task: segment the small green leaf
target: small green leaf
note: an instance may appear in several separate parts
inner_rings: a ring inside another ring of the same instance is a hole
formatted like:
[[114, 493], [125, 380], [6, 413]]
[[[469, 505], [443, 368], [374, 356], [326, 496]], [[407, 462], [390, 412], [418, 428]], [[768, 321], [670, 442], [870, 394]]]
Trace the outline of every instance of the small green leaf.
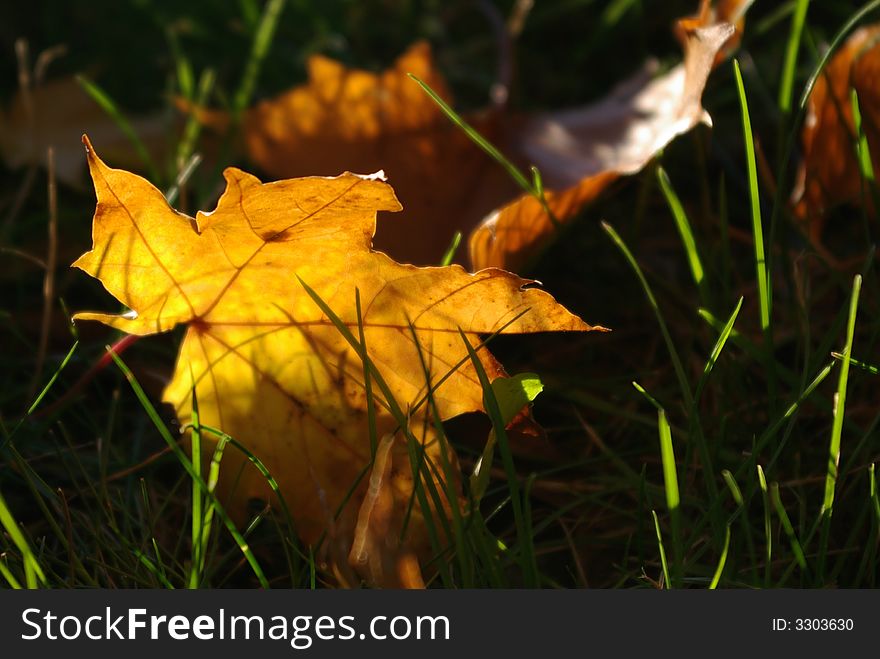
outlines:
[[491, 384], [492, 389], [500, 408], [502, 419], [505, 425], [510, 423], [521, 410], [535, 399], [543, 390], [543, 384], [538, 375], [531, 373], [523, 373], [508, 377], [498, 377]]

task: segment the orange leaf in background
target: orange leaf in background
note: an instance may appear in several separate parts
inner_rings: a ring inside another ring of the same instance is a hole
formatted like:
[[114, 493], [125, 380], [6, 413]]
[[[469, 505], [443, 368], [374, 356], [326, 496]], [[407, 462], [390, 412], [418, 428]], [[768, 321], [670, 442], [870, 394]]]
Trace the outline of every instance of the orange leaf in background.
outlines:
[[860, 202], [862, 193], [861, 178], [855, 149], [856, 135], [849, 90], [855, 89], [859, 99], [862, 117], [862, 127], [868, 141], [875, 171], [880, 171], [880, 71], [880, 24], [858, 29], [833, 57], [816, 81], [808, 101], [807, 115], [802, 135], [803, 157], [798, 176], [798, 184], [793, 196], [796, 216], [807, 225], [811, 240], [817, 248], [822, 249], [821, 235], [826, 212], [838, 204]]
[[544, 181], [546, 201], [554, 219], [550, 218], [538, 201], [531, 195], [524, 195], [490, 215], [472, 232], [469, 241], [470, 260], [473, 268], [498, 267], [516, 271], [522, 267], [552, 240], [557, 228], [552, 219], [564, 224], [593, 201], [619, 176], [638, 172], [673, 139], [701, 122], [712, 123], [701, 104], [701, 96], [718, 53], [734, 33], [734, 27], [727, 22], [703, 27], [686, 27], [685, 62], [652, 81], [650, 71], [644, 71], [621, 85], [602, 101], [587, 107], [535, 116], [524, 126], [511, 147], [540, 169]]
[[[448, 121], [436, 104], [405, 74], [414, 73], [451, 104], [449, 87], [435, 66], [427, 43], [417, 43], [381, 74], [347, 68], [325, 57], [315, 56], [308, 61], [309, 83], [248, 109], [241, 124], [245, 148], [250, 159], [274, 178], [317, 174], [334, 175], [347, 168], [363, 171], [385, 170], [400, 197], [407, 217], [417, 218], [380, 235], [374, 245], [399, 259], [416, 263], [437, 263], [457, 230], [470, 235], [469, 250], [473, 269], [494, 266], [515, 270], [551, 240], [555, 227], [538, 202], [523, 195], [503, 170]], [[594, 200], [619, 176], [637, 172], [676, 136], [709, 119], [699, 102], [713, 63], [737, 44], [748, 0], [722, 0], [714, 5], [702, 0], [698, 15], [679, 21], [676, 32], [685, 47], [685, 63], [655, 79], [656, 62], [620, 86], [605, 100], [582, 108], [529, 116], [504, 115], [497, 109], [464, 118], [519, 166], [538, 165], [548, 189], [548, 202], [558, 221], [565, 222]], [[229, 114], [190, 107], [204, 123], [221, 130], [228, 126]]]
[[[398, 264], [383, 253], [370, 250], [377, 212], [401, 209], [392, 189], [377, 176], [365, 177], [348, 173], [332, 178], [309, 177], [265, 184], [235, 167], [224, 171], [227, 187], [214, 211], [191, 218], [170, 209], [161, 192], [139, 176], [107, 167], [85, 141], [98, 200], [93, 227], [93, 249], [73, 264], [102, 281], [107, 290], [133, 311], [127, 314], [79, 313], [76, 320], [97, 320], [132, 334], [150, 334], [188, 324], [173, 377], [163, 399], [174, 406], [182, 425], [190, 422], [192, 386], [199, 402], [201, 423], [220, 428], [247, 445], [264, 462], [278, 482], [304, 542], [314, 545], [326, 531], [330, 563], [343, 582], [353, 582], [346, 556], [366, 579], [382, 585], [413, 584], [413, 556], [426, 556], [425, 522], [416, 505], [403, 546], [395, 546], [414, 489], [406, 442], [385, 406], [374, 403], [380, 445], [372, 475], [362, 480], [336, 520], [333, 516], [371, 459], [362, 359], [296, 279], [306, 282], [357, 336], [356, 290], [362, 301], [362, 325], [368, 352], [401, 408], [411, 413], [411, 430], [423, 443], [427, 458], [441, 465], [441, 451], [452, 451], [430, 432], [425, 407], [413, 407], [427, 392], [420, 351], [435, 382], [468, 357], [458, 329], [476, 344], [480, 334], [595, 330], [526, 280], [493, 268], [470, 275], [458, 266], [422, 268]], [[225, 451], [219, 491], [240, 521], [249, 498], [272, 499], [265, 479], [233, 450]], [[436, 389], [434, 399], [441, 420], [482, 409], [482, 390], [472, 365], [467, 361]], [[501, 367], [485, 349], [479, 355], [490, 378], [503, 374]]]
[[[51, 146], [55, 151], [56, 174], [59, 180], [72, 187], [81, 187], [85, 181], [80, 138], [83, 132], [88, 132], [102, 143], [113, 158], [132, 166], [141, 164], [131, 143], [114, 121], [82, 88], [74, 78], [64, 78], [41, 84], [28, 94], [17, 92], [7, 112], [0, 111], [0, 152], [8, 167], [16, 168], [28, 165], [46, 165], [47, 149]], [[153, 155], [158, 157], [167, 132], [167, 123], [160, 117], [141, 117], [131, 120], [132, 127]]]
[[[415, 263], [438, 263], [457, 229], [467, 230], [495, 206], [516, 194], [516, 187], [494, 163], [444, 116], [436, 104], [408, 77], [407, 72], [419, 77], [446, 99], [452, 101], [448, 86], [434, 64], [429, 44], [420, 41], [409, 48], [389, 69], [379, 74], [348, 68], [334, 60], [316, 54], [307, 61], [308, 83], [252, 107], [243, 116], [241, 129], [247, 156], [272, 178], [283, 178], [310, 175], [335, 175], [344, 170], [375, 171], [382, 169], [392, 182], [404, 208], [403, 221], [377, 238], [376, 248]], [[227, 113], [196, 108], [192, 109], [203, 123], [223, 131], [230, 121]], [[469, 118], [486, 137], [493, 140], [499, 131], [498, 116], [488, 113]]]

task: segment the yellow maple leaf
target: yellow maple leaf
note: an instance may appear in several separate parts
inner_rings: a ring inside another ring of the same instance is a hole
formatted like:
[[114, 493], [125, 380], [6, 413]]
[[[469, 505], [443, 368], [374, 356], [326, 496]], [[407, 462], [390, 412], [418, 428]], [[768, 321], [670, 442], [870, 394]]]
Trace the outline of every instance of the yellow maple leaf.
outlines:
[[[107, 290], [133, 311], [126, 314], [78, 313], [76, 320], [97, 320], [130, 333], [149, 334], [188, 324], [174, 374], [162, 397], [175, 408], [182, 424], [190, 423], [193, 386], [199, 403], [201, 423], [222, 429], [255, 452], [277, 480], [304, 542], [314, 544], [329, 531], [332, 563], [339, 574], [346, 572], [345, 558], [359, 532], [355, 561], [373, 582], [395, 585], [395, 569], [411, 570], [412, 555], [424, 555], [424, 522], [416, 510], [404, 546], [394, 547], [413, 489], [413, 472], [399, 423], [385, 407], [374, 403], [378, 437], [394, 437], [379, 453], [372, 478], [362, 478], [350, 500], [344, 498], [372, 461], [363, 365], [359, 354], [298, 280], [304, 282], [355, 335], [361, 331], [371, 360], [399, 407], [410, 411], [412, 432], [422, 442], [427, 458], [439, 464], [444, 445], [427, 431], [425, 405], [415, 406], [426, 394], [425, 358], [434, 382], [448, 375], [432, 394], [441, 420], [483, 408], [483, 392], [458, 330], [476, 344], [480, 335], [497, 332], [585, 331], [594, 329], [526, 280], [496, 268], [471, 274], [458, 266], [421, 268], [397, 263], [371, 247], [377, 211], [401, 209], [392, 188], [377, 177], [346, 173], [334, 178], [313, 177], [265, 183], [234, 167], [224, 171], [227, 186], [214, 211], [191, 218], [170, 209], [161, 192], [141, 177], [105, 166], [84, 137], [98, 201], [93, 226], [93, 248], [73, 264], [102, 281]], [[238, 519], [249, 498], [272, 499], [265, 480], [242, 456], [226, 452], [219, 492]], [[501, 367], [485, 349], [479, 357], [490, 378], [503, 374]], [[360, 505], [362, 521], [378, 520], [372, 540], [357, 530]], [[384, 492], [364, 504], [369, 482], [383, 482]], [[363, 305], [358, 317], [356, 291]]]

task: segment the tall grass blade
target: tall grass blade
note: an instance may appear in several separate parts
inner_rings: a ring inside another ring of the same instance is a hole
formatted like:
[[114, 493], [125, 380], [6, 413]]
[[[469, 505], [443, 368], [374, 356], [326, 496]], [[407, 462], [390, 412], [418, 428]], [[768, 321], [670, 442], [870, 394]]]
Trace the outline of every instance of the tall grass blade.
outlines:
[[27, 589], [35, 589], [40, 584], [47, 585], [46, 576], [35, 555], [30, 545], [14, 518], [1, 491], [0, 493], [0, 522], [17, 548], [22, 558], [25, 572]]
[[195, 384], [193, 384], [191, 391], [191, 458], [193, 466], [194, 477], [191, 488], [191, 561], [188, 588], [193, 589], [198, 588], [201, 578], [200, 568], [203, 564], [201, 559], [205, 518], [203, 512], [203, 495], [198, 483], [202, 476], [201, 427], [199, 410]]
[[733, 475], [729, 470], [726, 469], [722, 471], [722, 476], [726, 484], [737, 507], [742, 507], [744, 503], [742, 493]]
[[[880, 367], [860, 361], [850, 357], [850, 366], [855, 367], [874, 375], [880, 375]], [[836, 352], [832, 352], [831, 355], [836, 361], [843, 361], [845, 357], [842, 353]]]
[[16, 590], [21, 590], [21, 585], [17, 578], [15, 577], [6, 564], [6, 555], [0, 555], [0, 575], [4, 578], [11, 589]]
[[197, 473], [192, 463], [171, 435], [149, 398], [129, 368], [116, 353], [107, 347], [114, 362], [123, 374], [150, 419], [168, 447], [178, 460], [188, 474], [210, 500], [215, 511], [219, 515], [263, 588], [269, 588], [269, 583], [259, 562], [246, 541], [213, 492], [208, 490], [207, 484]]
[[161, 179], [159, 170], [145, 145], [121, 110], [109, 95], [95, 83], [84, 76], [80, 75], [75, 78], [85, 92], [101, 107], [114, 122], [132, 145], [148, 173], [151, 180], [155, 183], [159, 183]]
[[699, 401], [704, 387], [730, 336], [743, 303], [743, 297], [740, 298], [734, 310], [721, 330], [699, 381], [695, 393], [695, 401]]
[[655, 510], [651, 510], [652, 514], [658, 547], [661, 563], [663, 580], [668, 590], [671, 586], [668, 564], [658, 517]]
[[708, 303], [708, 290], [705, 284], [705, 274], [690, 222], [679, 198], [676, 193], [664, 168], [657, 166], [657, 178], [673, 216], [686, 253], [692, 277], [699, 290], [704, 304]]
[[820, 584], [824, 579], [825, 569], [832, 516], [840, 462], [841, 440], [845, 413], [850, 364], [862, 277], [857, 274], [854, 278], [848, 320], [845, 345], [843, 350], [837, 390], [834, 398], [832, 427], [826, 471], [824, 498], [820, 513], [822, 528], [820, 542], [817, 574]]
[[719, 583], [726, 565], [731, 536], [730, 528], [729, 524], [726, 528], [725, 537], [722, 552], [715, 572], [709, 586], [710, 591], [716, 589]]
[[467, 336], [460, 330], [461, 339], [464, 343], [483, 390], [484, 407], [492, 423], [503, 465], [507, 478], [507, 482], [519, 544], [520, 560], [526, 587], [536, 588], [540, 586], [540, 581], [535, 560], [533, 538], [529, 530], [530, 523], [526, 518], [526, 511], [522, 501], [520, 484], [501, 411], [496, 397], [485, 370]]
[[763, 469], [760, 464], [756, 466], [759, 485], [762, 493], [764, 520], [765, 550], [765, 560], [764, 583], [765, 587], [769, 586], [771, 573], [773, 548], [771, 514], [771, 505], [766, 478]]
[[756, 277], [757, 282], [760, 320], [764, 341], [764, 363], [767, 374], [769, 395], [771, 409], [775, 408], [776, 390], [776, 377], [771, 319], [772, 293], [770, 276], [764, 248], [764, 233], [761, 215], [760, 196], [753, 134], [747, 98], [738, 61], [734, 60], [734, 71], [741, 110], [748, 176], [754, 246]]
[[652, 290], [634, 256], [617, 232], [609, 223], [603, 221], [601, 225], [603, 229], [609, 236], [621, 252], [638, 278], [647, 299], [657, 319], [664, 342], [670, 355], [674, 370], [687, 408], [691, 409], [693, 405], [693, 395], [680, 358], [669, 331], [657, 301]]
[[871, 156], [870, 149], [863, 125], [861, 107], [856, 89], [852, 89], [850, 98], [854, 122], [855, 135], [857, 139], [856, 144], [856, 153], [858, 160], [861, 173], [866, 182], [876, 182]]
[[633, 386], [641, 393], [656, 407], [658, 415], [658, 428], [661, 458], [664, 480], [664, 489], [667, 507], [671, 517], [673, 541], [673, 581], [671, 585], [675, 587], [680, 587], [683, 573], [683, 548], [681, 531], [680, 494], [677, 469], [671, 432], [665, 410], [642, 386], [633, 381]]
[[450, 244], [441, 259], [440, 264], [442, 266], [447, 266], [451, 264], [460, 245], [462, 238], [462, 231], [456, 231]]
[[871, 463], [869, 470], [869, 494], [873, 507], [873, 511], [878, 522], [880, 522], [880, 494], [878, 494], [877, 480], [876, 477], [875, 463]]
[[773, 482], [770, 489], [772, 501], [783, 527], [785, 533], [788, 538], [797, 562], [802, 571], [806, 572], [808, 568], [802, 548], [789, 517], [781, 501], [778, 483]]
[[527, 177], [491, 143], [461, 117], [455, 110], [426, 83], [418, 77], [409, 72], [408, 76], [417, 83], [439, 107], [449, 120], [459, 128], [479, 147], [505, 169], [511, 178], [527, 193], [539, 196], [539, 191]]
[[238, 123], [243, 112], [250, 102], [255, 88], [260, 69], [273, 40], [280, 16], [286, 4], [286, 0], [269, 0], [265, 7], [257, 29], [242, 79], [234, 96], [232, 106], [233, 123]]
[[853, 341], [862, 279], [861, 274], [854, 277], [849, 313], [845, 346], [843, 351], [834, 408], [832, 429], [825, 484], [825, 491], [822, 509], [823, 514], [831, 516], [833, 509], [836, 481], [837, 483], [842, 431], [845, 412], [847, 389]]
[[797, 61], [798, 51], [801, 43], [802, 33], [809, 4], [809, 0], [797, 0], [791, 24], [782, 73], [778, 99], [778, 107], [785, 116], [790, 112], [791, 108], [793, 86]]

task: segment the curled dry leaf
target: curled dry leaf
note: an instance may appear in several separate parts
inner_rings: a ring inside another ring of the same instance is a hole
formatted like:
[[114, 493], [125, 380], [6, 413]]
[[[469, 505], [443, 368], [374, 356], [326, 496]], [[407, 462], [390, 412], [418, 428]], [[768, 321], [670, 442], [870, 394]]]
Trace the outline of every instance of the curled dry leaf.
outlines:
[[[73, 77], [50, 81], [38, 86], [27, 95], [18, 91], [6, 113], [0, 110], [0, 152], [8, 167], [15, 168], [30, 165], [46, 166], [47, 150], [51, 145], [55, 151], [55, 169], [57, 178], [71, 187], [81, 187], [85, 180], [80, 138], [85, 131], [100, 142], [113, 159], [131, 166], [137, 166], [141, 164], [130, 142], [111, 117], [85, 92]], [[160, 117], [142, 117], [131, 120], [131, 126], [154, 156], [158, 156], [168, 127]]]
[[868, 141], [875, 171], [880, 165], [880, 76], [880, 24], [858, 29], [831, 59], [824, 71], [817, 79], [808, 101], [807, 114], [802, 134], [803, 156], [792, 201], [798, 218], [806, 224], [813, 244], [821, 248], [821, 235], [827, 211], [839, 204], [860, 202], [862, 193], [861, 178], [855, 148], [856, 136], [850, 90], [855, 88], [860, 104], [863, 130]]
[[[390, 68], [380, 74], [349, 68], [327, 57], [315, 55], [307, 61], [308, 83], [254, 105], [242, 117], [241, 134], [248, 157], [274, 179], [311, 175], [335, 175], [344, 170], [385, 171], [404, 207], [403, 220], [393, 231], [377, 237], [376, 247], [400, 259], [416, 263], [438, 263], [457, 229], [466, 231], [493, 208], [515, 194], [516, 188], [498, 167], [456, 127], [447, 120], [438, 106], [407, 74], [412, 73], [434, 89], [442, 97], [451, 103], [451, 94], [444, 79], [434, 63], [429, 44], [420, 41], [409, 48]], [[499, 137], [500, 117], [491, 112], [467, 118], [490, 140]], [[229, 113], [182, 106], [195, 112], [201, 122], [222, 132], [230, 123]]]
[[716, 66], [731, 56], [738, 47], [741, 41], [745, 24], [745, 14], [749, 7], [753, 4], [754, 0], [719, 0], [713, 4], [712, 0], [701, 0], [697, 13], [690, 17], [683, 18], [676, 22], [674, 29], [675, 34], [683, 48], [687, 48], [689, 36], [696, 29], [722, 23], [729, 23], [733, 25], [735, 30], [716, 55], [714, 65]]
[[700, 122], [712, 123], [701, 104], [702, 93], [717, 56], [734, 34], [734, 27], [728, 23], [700, 25], [693, 18], [679, 24], [680, 32], [686, 36], [684, 63], [654, 79], [649, 68], [622, 84], [603, 100], [587, 107], [535, 116], [526, 123], [511, 145], [526, 160], [539, 168], [544, 179], [546, 201], [552, 218], [533, 196], [524, 195], [489, 215], [472, 233], [469, 240], [470, 261], [474, 268], [495, 267], [517, 270], [551, 241], [559, 225], [571, 219], [585, 206], [596, 199], [617, 177], [639, 171], [668, 143]]
[[[349, 553], [362, 576], [384, 585], [414, 584], [413, 556], [425, 556], [427, 545], [423, 515], [416, 504], [404, 544], [397, 544], [415, 482], [406, 443], [387, 407], [374, 400], [377, 436], [385, 437], [370, 476], [359, 480], [371, 460], [368, 406], [361, 357], [298, 281], [304, 281], [357, 336], [361, 325], [369, 355], [400, 407], [409, 413], [411, 430], [435, 465], [450, 448], [428, 431], [425, 406], [415, 407], [427, 390], [420, 352], [434, 381], [449, 374], [433, 395], [441, 420], [482, 409], [482, 391], [458, 329], [475, 345], [481, 334], [595, 330], [524, 279], [494, 268], [470, 275], [458, 266], [422, 268], [400, 264], [371, 248], [377, 212], [401, 209], [392, 188], [378, 176], [308, 177], [265, 184], [235, 167], [224, 171], [227, 187], [214, 210], [190, 218], [171, 209], [157, 189], [141, 177], [105, 166], [86, 139], [89, 165], [98, 199], [93, 228], [93, 248], [73, 264], [100, 280], [111, 294], [133, 311], [127, 314], [79, 313], [76, 320], [96, 320], [133, 334], [153, 334], [184, 323], [188, 326], [164, 400], [173, 405], [182, 424], [190, 423], [193, 386], [199, 403], [201, 424], [218, 427], [247, 445], [266, 465], [279, 484], [303, 541], [313, 545], [327, 531], [328, 560], [342, 580], [350, 582]], [[219, 490], [238, 520], [252, 497], [272, 500], [266, 480], [235, 451], [225, 451]], [[503, 375], [501, 367], [485, 349], [478, 352], [489, 377]], [[357, 291], [362, 303], [360, 324], [355, 301]], [[346, 501], [347, 491], [357, 483], [354, 495]]]

